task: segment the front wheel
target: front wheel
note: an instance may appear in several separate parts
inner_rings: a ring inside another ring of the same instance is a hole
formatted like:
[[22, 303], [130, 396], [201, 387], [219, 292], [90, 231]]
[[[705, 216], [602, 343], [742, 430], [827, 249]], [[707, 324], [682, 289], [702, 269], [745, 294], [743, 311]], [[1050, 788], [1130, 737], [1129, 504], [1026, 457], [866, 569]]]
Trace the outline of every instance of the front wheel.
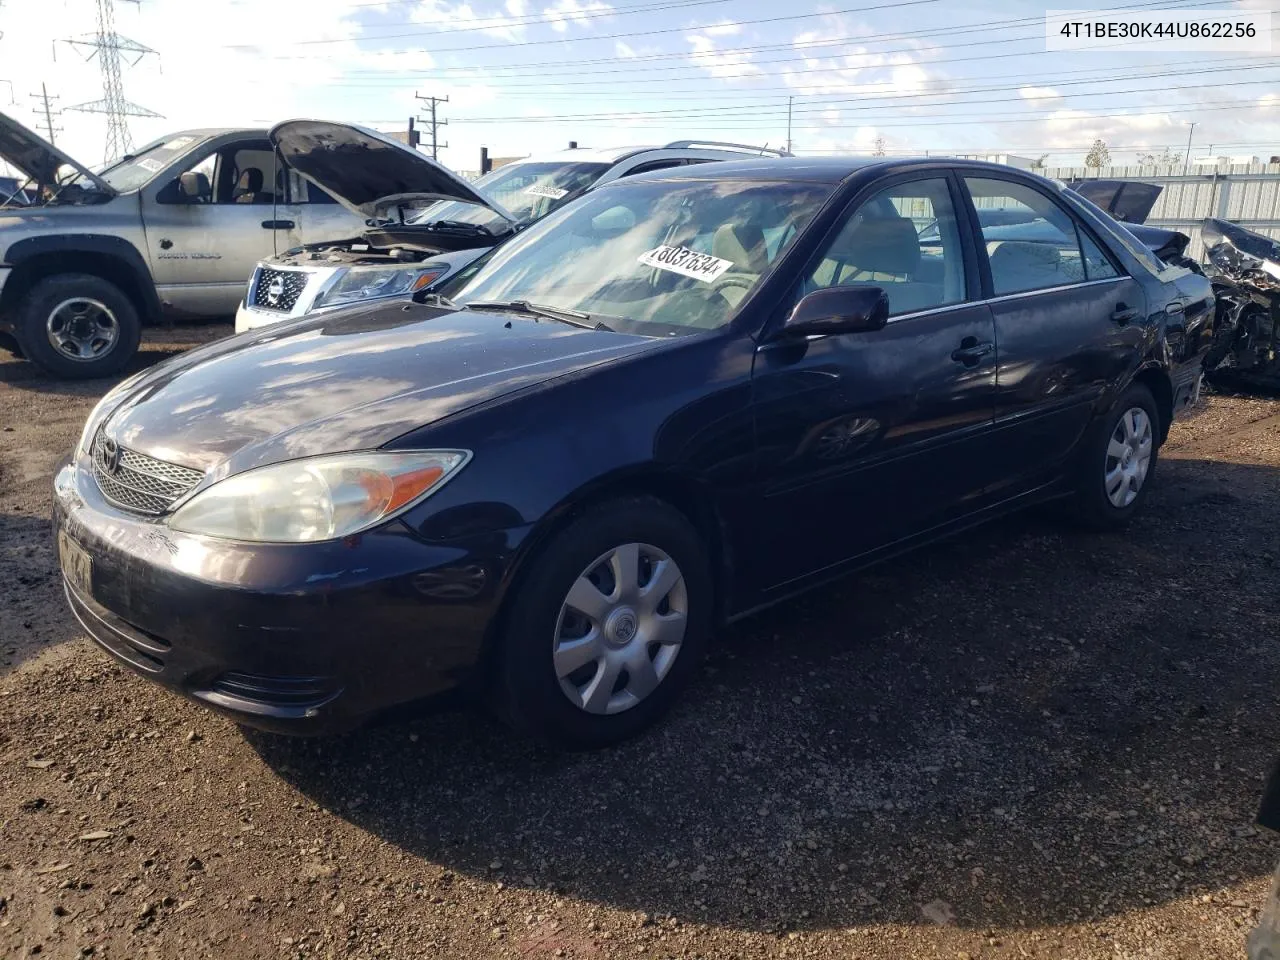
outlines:
[[1136, 383], [1126, 391], [1097, 423], [1086, 441], [1077, 479], [1076, 504], [1078, 516], [1090, 526], [1101, 529], [1115, 528], [1126, 523], [1139, 508], [1147, 493], [1158, 459], [1159, 416], [1153, 396], [1146, 386]]
[[658, 720], [668, 710], [694, 675], [711, 630], [713, 601], [708, 560], [697, 533], [680, 513], [659, 500], [630, 498], [597, 505], [557, 534], [536, 559], [505, 615], [496, 692], [500, 709], [517, 729], [561, 746], [580, 749], [606, 746], [634, 736]]
[[110, 376], [120, 372], [136, 352], [140, 341], [141, 327], [137, 311], [130, 299], [113, 283], [90, 274], [60, 274], [38, 281], [26, 295], [18, 310], [16, 330], [23, 353], [27, 358], [53, 376], [69, 379], [85, 379]]

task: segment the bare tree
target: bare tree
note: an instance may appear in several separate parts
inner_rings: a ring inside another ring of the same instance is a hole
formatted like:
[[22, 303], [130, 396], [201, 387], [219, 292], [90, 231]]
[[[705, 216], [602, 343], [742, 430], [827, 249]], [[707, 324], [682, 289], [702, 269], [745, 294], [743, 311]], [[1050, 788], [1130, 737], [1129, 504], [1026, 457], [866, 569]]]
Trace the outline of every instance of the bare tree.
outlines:
[[887, 142], [883, 136], [879, 136], [875, 138], [873, 145], [873, 156], [882, 157], [886, 155]]
[[1092, 168], [1099, 168], [1111, 165], [1111, 156], [1108, 147], [1103, 139], [1097, 138], [1087, 153], [1085, 160], [1085, 166]]
[[1183, 159], [1182, 155], [1166, 146], [1162, 148], [1160, 152], [1150, 152], [1139, 154], [1137, 159], [1139, 165], [1173, 165], [1181, 163]]
[[1050, 154], [1046, 153], [1031, 161], [1030, 168], [1038, 170], [1046, 168], [1046, 162]]

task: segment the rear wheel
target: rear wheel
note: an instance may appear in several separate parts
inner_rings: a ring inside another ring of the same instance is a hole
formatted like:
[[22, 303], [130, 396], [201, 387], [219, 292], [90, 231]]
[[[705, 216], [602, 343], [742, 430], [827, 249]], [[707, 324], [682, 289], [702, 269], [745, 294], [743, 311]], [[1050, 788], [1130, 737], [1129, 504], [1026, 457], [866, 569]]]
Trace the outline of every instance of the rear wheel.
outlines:
[[711, 630], [713, 602], [708, 560], [696, 532], [679, 512], [658, 500], [641, 498], [611, 501], [593, 508], [556, 536], [533, 562], [532, 571], [520, 586], [506, 617], [496, 693], [503, 713], [519, 730], [564, 747], [585, 748], [606, 746], [638, 734], [665, 714], [694, 675]]
[[1101, 529], [1118, 527], [1129, 520], [1144, 500], [1158, 460], [1158, 442], [1161, 426], [1154, 398], [1146, 385], [1134, 384], [1119, 398], [1108, 413], [1098, 421], [1087, 440], [1077, 479], [1076, 500], [1077, 515], [1089, 525]]
[[109, 376], [118, 373], [136, 353], [142, 329], [137, 311], [130, 299], [113, 283], [90, 274], [62, 274], [45, 278], [34, 285], [18, 308], [16, 330], [22, 350], [26, 357], [53, 376], [69, 379], [84, 379]]

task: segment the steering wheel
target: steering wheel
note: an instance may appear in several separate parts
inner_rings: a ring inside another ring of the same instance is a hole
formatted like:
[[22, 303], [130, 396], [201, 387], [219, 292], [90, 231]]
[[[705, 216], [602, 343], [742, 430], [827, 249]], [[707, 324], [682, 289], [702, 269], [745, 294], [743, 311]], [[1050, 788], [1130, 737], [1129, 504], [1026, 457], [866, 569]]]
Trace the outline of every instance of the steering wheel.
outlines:
[[724, 289], [732, 287], [739, 287], [748, 292], [755, 284], [758, 278], [751, 276], [729, 272], [714, 281], [709, 289], [709, 293], [722, 294]]

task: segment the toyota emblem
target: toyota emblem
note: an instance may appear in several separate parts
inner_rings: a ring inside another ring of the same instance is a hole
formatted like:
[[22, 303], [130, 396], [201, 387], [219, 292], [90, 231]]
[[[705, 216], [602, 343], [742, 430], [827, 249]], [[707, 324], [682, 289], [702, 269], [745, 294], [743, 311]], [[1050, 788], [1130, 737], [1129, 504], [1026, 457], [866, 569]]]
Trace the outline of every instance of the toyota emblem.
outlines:
[[104, 437], [101, 448], [102, 467], [108, 475], [114, 475], [119, 471], [121, 459], [120, 449], [118, 443], [110, 437]]
[[269, 304], [273, 306], [277, 305], [285, 290], [285, 286], [282, 278], [276, 276], [267, 287], [267, 297]]

